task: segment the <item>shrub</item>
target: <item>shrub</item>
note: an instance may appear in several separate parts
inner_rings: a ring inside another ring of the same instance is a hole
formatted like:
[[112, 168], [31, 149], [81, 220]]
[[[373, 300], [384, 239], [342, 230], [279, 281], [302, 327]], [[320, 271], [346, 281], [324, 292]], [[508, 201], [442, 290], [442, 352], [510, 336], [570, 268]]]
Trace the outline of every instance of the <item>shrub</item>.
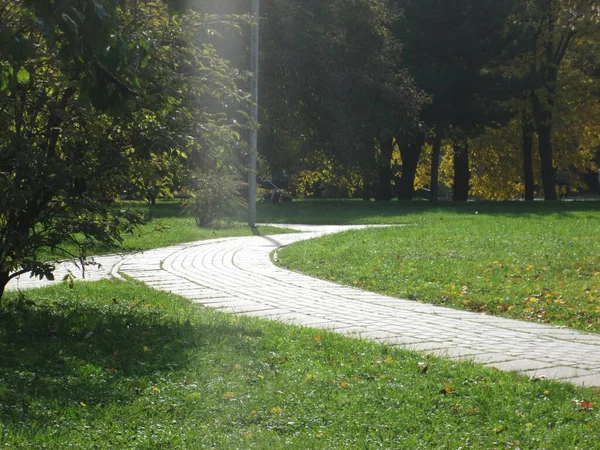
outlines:
[[245, 207], [246, 204], [239, 194], [240, 182], [231, 175], [227, 175], [215, 173], [196, 175], [193, 180], [194, 186], [194, 191], [192, 196], [183, 203], [183, 212], [194, 217], [197, 225], [200, 227], [208, 227], [216, 225], [222, 220], [226, 218], [230, 219], [239, 213], [240, 209]]

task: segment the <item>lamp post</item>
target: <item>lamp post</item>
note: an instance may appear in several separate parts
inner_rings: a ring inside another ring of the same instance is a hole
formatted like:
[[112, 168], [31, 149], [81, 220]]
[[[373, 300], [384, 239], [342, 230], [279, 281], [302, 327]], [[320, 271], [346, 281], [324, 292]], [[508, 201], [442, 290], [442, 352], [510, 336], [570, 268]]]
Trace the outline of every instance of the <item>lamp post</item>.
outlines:
[[248, 204], [249, 210], [248, 225], [253, 228], [256, 224], [256, 187], [257, 165], [257, 137], [258, 115], [258, 80], [259, 58], [259, 0], [252, 0], [252, 15], [254, 19], [251, 32], [251, 95], [252, 99], [251, 114], [251, 123], [249, 143], [250, 145], [250, 165], [248, 177]]

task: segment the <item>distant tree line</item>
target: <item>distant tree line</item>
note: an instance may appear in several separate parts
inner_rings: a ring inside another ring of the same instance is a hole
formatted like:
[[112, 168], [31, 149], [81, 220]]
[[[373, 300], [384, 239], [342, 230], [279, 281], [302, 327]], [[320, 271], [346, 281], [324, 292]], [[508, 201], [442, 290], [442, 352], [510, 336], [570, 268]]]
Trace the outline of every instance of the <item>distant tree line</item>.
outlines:
[[295, 188], [306, 195], [326, 187], [332, 195], [349, 194], [358, 189], [365, 199], [412, 199], [416, 188], [428, 187], [432, 201], [436, 201], [441, 183], [452, 187], [454, 200], [466, 200], [470, 194], [486, 199], [521, 198], [532, 200], [536, 192], [553, 201], [567, 185], [557, 186], [557, 175], [568, 173], [568, 184], [573, 189], [585, 189], [585, 173], [597, 170], [596, 151], [600, 144], [600, 110], [599, 5], [590, 0], [263, 0], [261, 87], [261, 152], [272, 167], [286, 167], [295, 179]]

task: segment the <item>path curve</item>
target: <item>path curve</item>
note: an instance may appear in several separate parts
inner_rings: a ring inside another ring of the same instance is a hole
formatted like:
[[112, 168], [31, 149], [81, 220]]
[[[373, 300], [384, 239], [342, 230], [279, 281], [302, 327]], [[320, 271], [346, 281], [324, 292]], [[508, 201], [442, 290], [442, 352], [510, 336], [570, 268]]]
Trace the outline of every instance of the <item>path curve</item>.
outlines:
[[[86, 274], [90, 280], [124, 275], [134, 278], [154, 288], [178, 294], [200, 304], [233, 313], [254, 316], [306, 326], [327, 329], [347, 335], [384, 342], [405, 348], [452, 359], [467, 359], [502, 370], [515, 370], [530, 376], [561, 380], [587, 386], [600, 386], [600, 335], [580, 332], [574, 330], [462, 311], [389, 297], [313, 278], [276, 267], [270, 260], [271, 251], [291, 243], [365, 226], [326, 226], [284, 225], [301, 232], [289, 234], [218, 239], [185, 244], [133, 254], [98, 257], [101, 268], [89, 267]], [[22, 277], [9, 283], [8, 289], [36, 287], [49, 283]], [[59, 282], [66, 272], [78, 273], [75, 267], [64, 264], [57, 269], [56, 278]]]

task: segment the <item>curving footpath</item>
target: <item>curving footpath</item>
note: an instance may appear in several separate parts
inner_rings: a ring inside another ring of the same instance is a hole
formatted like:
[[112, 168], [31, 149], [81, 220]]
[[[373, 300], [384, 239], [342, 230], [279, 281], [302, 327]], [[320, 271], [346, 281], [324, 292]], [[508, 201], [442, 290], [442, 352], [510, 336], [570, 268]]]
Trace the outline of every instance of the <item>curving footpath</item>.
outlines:
[[[363, 226], [324, 226], [284, 225], [301, 232], [289, 234], [218, 239], [185, 244], [133, 254], [97, 257], [101, 267], [88, 267], [85, 279], [92, 280], [125, 275], [141, 281], [154, 288], [175, 293], [200, 304], [233, 313], [260, 317], [299, 325], [326, 329], [347, 335], [384, 342], [408, 349], [453, 359], [467, 359], [502, 370], [517, 371], [529, 376], [560, 380], [586, 386], [600, 386], [600, 335], [440, 307], [385, 296], [316, 279], [279, 268], [272, 264], [270, 257], [273, 250], [297, 241], [357, 228]], [[22, 289], [46, 285], [50, 282], [22, 277], [9, 283], [8, 289]], [[81, 273], [74, 265], [62, 264], [55, 273], [58, 283], [66, 273]]]

